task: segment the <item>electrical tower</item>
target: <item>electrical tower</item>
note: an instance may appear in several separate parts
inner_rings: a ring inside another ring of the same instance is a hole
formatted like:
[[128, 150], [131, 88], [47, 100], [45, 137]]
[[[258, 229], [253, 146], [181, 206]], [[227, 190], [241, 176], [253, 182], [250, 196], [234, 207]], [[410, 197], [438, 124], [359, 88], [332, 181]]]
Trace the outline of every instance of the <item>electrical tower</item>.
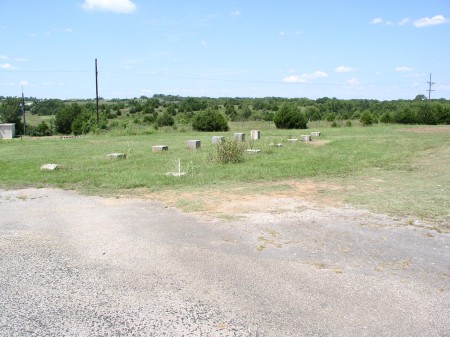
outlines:
[[435, 82], [432, 82], [431, 79], [431, 72], [430, 74], [430, 78], [428, 82], [427, 82], [429, 86], [429, 89], [427, 90], [428, 92], [428, 99], [430, 100], [431, 95], [431, 91], [436, 91], [431, 89], [433, 87], [431, 86], [435, 84]]

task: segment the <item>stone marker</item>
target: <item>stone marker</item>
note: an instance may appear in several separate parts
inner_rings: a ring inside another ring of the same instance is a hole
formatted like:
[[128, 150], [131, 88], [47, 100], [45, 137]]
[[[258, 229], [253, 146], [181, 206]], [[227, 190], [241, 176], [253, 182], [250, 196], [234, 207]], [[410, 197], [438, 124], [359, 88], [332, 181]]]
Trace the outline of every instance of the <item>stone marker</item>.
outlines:
[[62, 168], [60, 165], [56, 164], [46, 164], [42, 165], [40, 169], [42, 170], [49, 171], [54, 171], [54, 170]]
[[257, 149], [249, 149], [245, 150], [247, 153], [252, 154], [256, 154], [261, 152], [261, 150]]
[[254, 140], [259, 140], [260, 138], [260, 130], [251, 130], [251, 139]]
[[272, 143], [270, 144], [268, 145], [270, 146], [281, 147], [284, 145], [281, 143], [275, 143], [277, 144]]
[[303, 142], [310, 142], [311, 140], [311, 135], [302, 135], [301, 137]]
[[320, 132], [313, 131], [315, 132], [311, 132], [311, 136], [317, 137], [320, 136]]
[[245, 133], [234, 133], [234, 139], [239, 142], [241, 142], [245, 141]]
[[154, 145], [156, 146], [152, 146], [152, 152], [157, 152], [166, 151], [168, 150], [168, 146], [166, 145]]
[[296, 138], [292, 138], [287, 140], [290, 141], [288, 142], [294, 143], [298, 142], [298, 139]]
[[212, 139], [212, 143], [215, 144], [219, 143], [223, 141], [224, 141], [225, 137], [223, 136], [213, 136]]
[[107, 154], [106, 157], [110, 159], [126, 159], [127, 155], [124, 153], [110, 153], [112, 154]]
[[186, 143], [188, 149], [197, 149], [201, 147], [201, 141], [199, 140], [188, 140]]

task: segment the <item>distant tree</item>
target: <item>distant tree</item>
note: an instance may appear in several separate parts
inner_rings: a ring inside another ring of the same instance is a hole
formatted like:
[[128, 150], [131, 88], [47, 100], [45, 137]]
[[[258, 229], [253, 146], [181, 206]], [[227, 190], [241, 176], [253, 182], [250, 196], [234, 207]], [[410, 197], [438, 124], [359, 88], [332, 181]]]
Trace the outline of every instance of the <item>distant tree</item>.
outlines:
[[167, 111], [170, 115], [174, 116], [178, 113], [177, 112], [175, 104], [171, 103], [167, 106]]
[[418, 96], [417, 94], [414, 100], [417, 101], [422, 101], [427, 100], [426, 96], [422, 94], [418, 94]]
[[245, 106], [242, 111], [242, 115], [244, 119], [248, 119], [252, 114], [252, 111], [249, 106]]
[[360, 123], [364, 126], [369, 126], [373, 124], [374, 122], [374, 118], [370, 112], [368, 111], [364, 111], [360, 116]]
[[47, 115], [56, 115], [59, 111], [63, 109], [65, 104], [62, 100], [56, 99], [45, 99], [43, 100], [38, 100], [33, 103], [33, 105], [31, 109], [31, 113], [34, 114], [42, 116]]
[[273, 120], [277, 128], [284, 129], [307, 129], [307, 122], [304, 116], [296, 106], [291, 104], [284, 103], [280, 108], [275, 114]]
[[414, 109], [409, 105], [403, 105], [397, 113], [396, 112], [395, 118], [395, 122], [401, 124], [416, 124], [417, 122], [417, 117], [415, 109]]
[[192, 125], [193, 129], [199, 131], [205, 131], [209, 132], [216, 131], [228, 131], [228, 124], [226, 118], [219, 112], [215, 110], [210, 109], [206, 109], [197, 113], [194, 118]]
[[[237, 112], [233, 104], [225, 104], [225, 114], [232, 120], [234, 120], [236, 118], [237, 114]], [[217, 109], [212, 109], [215, 110]]]
[[82, 113], [84, 108], [83, 106], [76, 103], [71, 104], [66, 106], [56, 114], [55, 119], [55, 126], [56, 132], [64, 134], [70, 134], [72, 131], [72, 123], [74, 122], [78, 115]]
[[393, 123], [395, 121], [393, 116], [389, 112], [385, 112], [381, 115], [380, 120], [380, 122], [383, 123]]
[[171, 114], [167, 113], [169, 112], [164, 112], [163, 114], [157, 117], [156, 122], [159, 127], [166, 126], [173, 126], [175, 123], [175, 121]]
[[21, 107], [21, 99], [14, 97], [8, 97], [1, 102], [0, 103], [0, 122], [7, 123], [14, 123], [16, 132], [17, 135], [21, 135], [23, 132], [22, 114]]

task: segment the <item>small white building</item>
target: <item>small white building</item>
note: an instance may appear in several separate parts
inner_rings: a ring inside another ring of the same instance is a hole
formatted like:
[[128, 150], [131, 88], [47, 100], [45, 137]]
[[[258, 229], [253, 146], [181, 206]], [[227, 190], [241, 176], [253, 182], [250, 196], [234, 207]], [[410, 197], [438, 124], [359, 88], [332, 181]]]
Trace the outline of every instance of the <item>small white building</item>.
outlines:
[[15, 124], [13, 123], [3, 123], [5, 124], [0, 124], [0, 139], [11, 139], [15, 137]]

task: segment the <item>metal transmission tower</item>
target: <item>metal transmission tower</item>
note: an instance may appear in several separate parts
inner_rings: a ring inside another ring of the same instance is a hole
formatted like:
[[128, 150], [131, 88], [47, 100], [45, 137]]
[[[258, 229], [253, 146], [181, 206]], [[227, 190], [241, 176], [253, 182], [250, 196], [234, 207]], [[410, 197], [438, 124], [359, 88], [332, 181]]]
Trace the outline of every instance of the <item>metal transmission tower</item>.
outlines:
[[430, 78], [428, 82], [427, 82], [429, 85], [429, 89], [427, 90], [428, 92], [428, 99], [430, 100], [431, 95], [431, 91], [436, 91], [431, 89], [433, 87], [431, 86], [435, 84], [435, 82], [432, 82], [431, 79], [431, 72], [430, 74]]

